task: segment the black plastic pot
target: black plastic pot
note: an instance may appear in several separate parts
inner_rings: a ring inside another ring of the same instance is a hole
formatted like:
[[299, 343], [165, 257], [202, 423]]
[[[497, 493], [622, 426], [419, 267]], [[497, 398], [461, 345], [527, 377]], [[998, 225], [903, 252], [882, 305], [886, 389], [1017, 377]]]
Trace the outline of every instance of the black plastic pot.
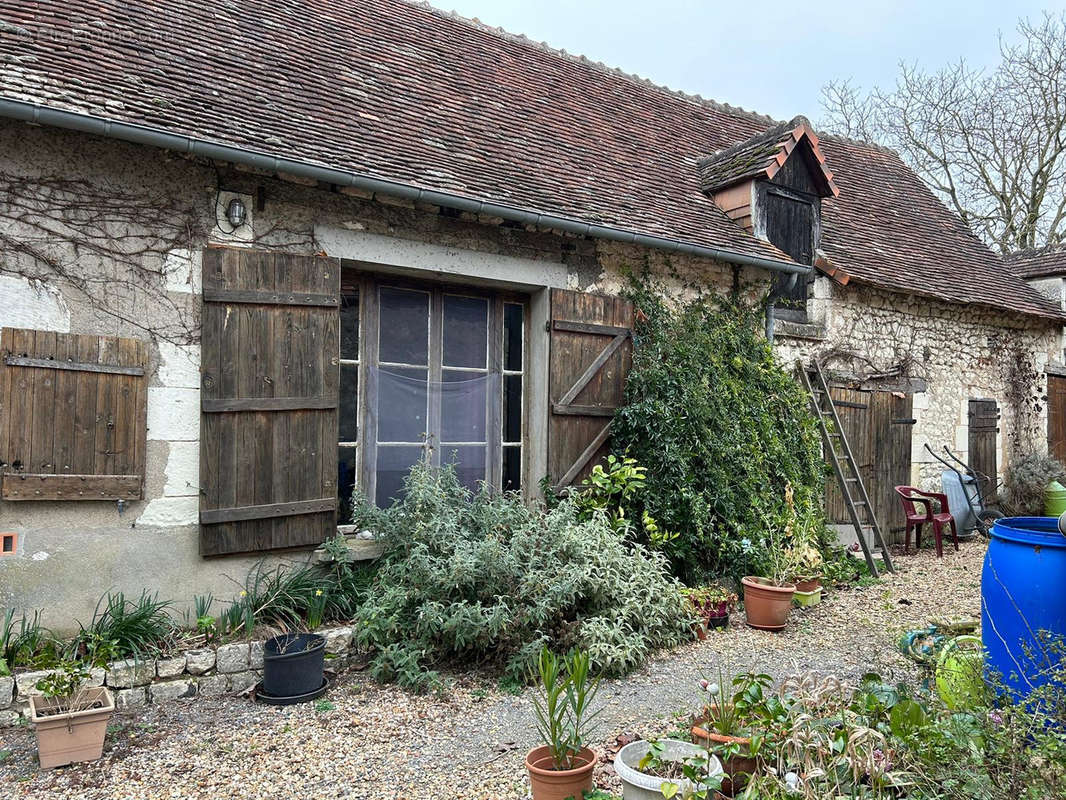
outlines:
[[729, 621], [729, 615], [727, 614], [719, 616], [711, 616], [707, 618], [707, 624], [709, 628], [723, 628], [727, 626]]
[[324, 656], [325, 640], [323, 636], [311, 633], [279, 635], [266, 641], [264, 647], [264, 656], [262, 690], [267, 695], [277, 698], [289, 698], [310, 695], [324, 686]]

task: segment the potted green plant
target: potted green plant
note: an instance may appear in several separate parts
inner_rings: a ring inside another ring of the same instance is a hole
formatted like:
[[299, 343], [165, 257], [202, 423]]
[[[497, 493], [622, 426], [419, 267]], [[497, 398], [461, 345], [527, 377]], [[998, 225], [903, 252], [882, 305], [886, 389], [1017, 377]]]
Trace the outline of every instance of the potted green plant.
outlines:
[[624, 745], [614, 759], [614, 769], [622, 784], [622, 800], [653, 800], [675, 796], [688, 798], [720, 787], [724, 775], [721, 763], [704, 745], [674, 739], [640, 740]]
[[[736, 593], [717, 583], [713, 583], [700, 587], [685, 588], [684, 593], [693, 608], [701, 619], [701, 626], [697, 628], [697, 633], [701, 634], [703, 628], [722, 628], [728, 626], [729, 616], [738, 599]], [[705, 637], [700, 635], [701, 639]]]
[[789, 578], [794, 574], [792, 548], [798, 539], [797, 530], [802, 527], [798, 523], [791, 484], [786, 484], [784, 492], [787, 510], [782, 521], [763, 513], [763, 517], [766, 528], [766, 554], [764, 575], [746, 576], [742, 579], [744, 603], [747, 624], [752, 627], [765, 630], [780, 630], [785, 627], [796, 588]]
[[718, 682], [703, 680], [699, 683], [707, 695], [707, 702], [701, 714], [694, 718], [691, 733], [695, 741], [704, 743], [710, 751], [720, 759], [725, 777], [721, 788], [723, 792], [730, 795], [741, 789], [758, 768], [764, 749], [781, 723], [788, 715], [787, 705], [771, 691], [772, 680], [769, 675], [750, 673], [735, 675], [727, 688], [720, 672]]
[[101, 757], [108, 723], [114, 711], [114, 700], [108, 689], [102, 686], [87, 688], [84, 685], [89, 676], [89, 670], [82, 664], [73, 660], [66, 660], [35, 684], [41, 695], [31, 695], [29, 702], [30, 719], [35, 727], [38, 744], [40, 766], [45, 770], [71, 763], [96, 760]]
[[526, 765], [530, 778], [533, 800], [563, 800], [582, 797], [582, 792], [591, 791], [596, 756], [586, 742], [591, 724], [599, 712], [590, 710], [599, 688], [599, 678], [592, 676], [589, 653], [574, 650], [563, 656], [558, 656], [544, 646], [532, 675], [538, 690], [533, 699], [537, 727], [543, 744], [529, 751], [526, 757]]
[[788, 578], [791, 573], [789, 554], [779, 537], [771, 536], [766, 572], [765, 576], [745, 576], [742, 580], [745, 613], [747, 625], [758, 629], [775, 631], [782, 630], [786, 625], [796, 587]]

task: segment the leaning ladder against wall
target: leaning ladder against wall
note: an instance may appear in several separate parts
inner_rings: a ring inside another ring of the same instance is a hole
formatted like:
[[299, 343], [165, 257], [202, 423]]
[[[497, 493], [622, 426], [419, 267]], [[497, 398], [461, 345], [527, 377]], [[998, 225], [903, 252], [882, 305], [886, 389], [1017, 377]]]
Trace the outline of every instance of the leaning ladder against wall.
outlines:
[[879, 570], [863, 532], [864, 523], [872, 528], [883, 559], [884, 566], [889, 572], [894, 572], [890, 554], [861, 475], [840, 421], [819, 363], [815, 359], [808, 367], [797, 361], [797, 368], [802, 382], [809, 395], [812, 410], [817, 418], [822, 437], [825, 454], [832, 466], [859, 543], [863, 551], [866, 562], [873, 576], [878, 578]]

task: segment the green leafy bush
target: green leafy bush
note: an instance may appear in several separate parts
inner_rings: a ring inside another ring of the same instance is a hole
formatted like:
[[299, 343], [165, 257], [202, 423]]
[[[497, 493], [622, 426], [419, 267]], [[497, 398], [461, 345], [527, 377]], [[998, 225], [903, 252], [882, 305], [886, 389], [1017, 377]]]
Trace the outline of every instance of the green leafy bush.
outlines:
[[[824, 532], [822, 502], [825, 469], [817, 426], [802, 388], [776, 362], [762, 334], [760, 310], [731, 303], [716, 305], [705, 297], [672, 304], [646, 286], [633, 291], [633, 298], [643, 313], [635, 331], [633, 365], [627, 380], [625, 405], [615, 414], [613, 446], [648, 469], [640, 499], [642, 508], [629, 514], [648, 513], [676, 537], [662, 545], [678, 574], [691, 584], [719, 574], [736, 578], [766, 570], [769, 555], [768, 527], [776, 526]], [[785, 499], [787, 485], [794, 491], [795, 518]]]
[[17, 666], [37, 667], [50, 665], [58, 659], [57, 651], [58, 645], [51, 633], [40, 624], [40, 611], [35, 611], [31, 618], [23, 615], [16, 626], [14, 619], [15, 613], [14, 609], [8, 609], [0, 622], [0, 677], [10, 674], [11, 669]]
[[427, 689], [439, 680], [431, 668], [442, 662], [461, 660], [473, 663], [496, 662], [511, 680], [525, 680], [543, 645], [562, 652], [574, 647], [588, 652], [596, 672], [619, 675], [642, 663], [654, 649], [680, 643], [691, 636], [691, 614], [661, 555], [625, 541], [616, 534], [604, 513], [582, 521], [572, 499], [550, 510], [528, 507], [517, 494], [471, 493], [459, 484], [451, 467], [438, 470], [419, 463], [408, 477], [405, 499], [384, 511], [357, 499], [354, 512], [358, 525], [376, 532], [387, 548], [366, 601], [357, 615], [359, 640], [376, 651], [371, 666], [375, 678]]
[[166, 648], [177, 627], [167, 612], [173, 602], [159, 600], [157, 595], [143, 591], [138, 600], [128, 600], [122, 592], [108, 593], [99, 601], [89, 626], [79, 624], [80, 629], [71, 644], [72, 651], [78, 658], [95, 663], [121, 658], [154, 654]]

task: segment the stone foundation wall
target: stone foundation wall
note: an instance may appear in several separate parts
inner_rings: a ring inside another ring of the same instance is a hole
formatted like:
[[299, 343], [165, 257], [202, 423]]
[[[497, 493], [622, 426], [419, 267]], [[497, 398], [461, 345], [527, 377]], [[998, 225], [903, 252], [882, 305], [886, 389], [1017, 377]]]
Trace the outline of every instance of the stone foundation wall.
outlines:
[[[84, 688], [106, 686], [113, 692], [117, 711], [177, 700], [242, 694], [255, 687], [262, 678], [264, 641], [249, 641], [195, 649], [155, 659], [130, 659], [114, 662], [102, 668], [93, 668]], [[29, 716], [29, 697], [41, 694], [34, 685], [49, 673], [48, 669], [0, 677], [0, 727], [22, 724]], [[316, 631], [325, 637], [326, 669], [335, 673], [347, 668], [355, 655], [352, 627], [343, 626]]]

